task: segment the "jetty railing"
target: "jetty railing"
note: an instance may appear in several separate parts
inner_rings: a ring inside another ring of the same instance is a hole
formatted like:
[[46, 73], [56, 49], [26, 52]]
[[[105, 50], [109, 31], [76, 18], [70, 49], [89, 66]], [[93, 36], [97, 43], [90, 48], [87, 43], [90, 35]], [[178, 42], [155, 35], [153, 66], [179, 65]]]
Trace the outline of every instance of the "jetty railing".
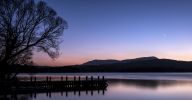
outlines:
[[105, 90], [107, 86], [107, 82], [104, 77], [105, 76], [99, 77], [99, 76], [95, 78], [92, 75], [91, 77], [85, 76], [87, 77], [74, 76], [72, 80], [71, 76], [70, 79], [67, 75], [66, 77], [61, 76], [60, 79], [61, 80], [52, 80], [55, 78], [47, 76], [44, 80], [38, 80], [36, 76], [33, 77], [30, 77], [30, 79], [26, 80], [10, 82], [0, 82], [0, 94], [3, 93], [9, 93], [13, 92], [16, 93], [20, 93], [37, 92], [35, 93], [41, 92], [45, 92], [52, 91], [50, 92], [59, 91], [76, 91], [93, 90]]

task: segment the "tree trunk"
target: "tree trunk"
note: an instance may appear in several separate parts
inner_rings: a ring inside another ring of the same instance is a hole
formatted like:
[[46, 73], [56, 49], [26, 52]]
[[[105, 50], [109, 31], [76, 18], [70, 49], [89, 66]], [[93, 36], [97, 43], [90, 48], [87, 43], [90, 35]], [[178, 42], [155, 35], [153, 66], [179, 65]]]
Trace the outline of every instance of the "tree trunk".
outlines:
[[0, 69], [0, 80], [3, 81], [9, 80], [9, 75], [10, 71], [8, 70], [10, 70], [10, 66], [6, 63], [5, 62], [1, 62], [0, 65], [1, 66]]

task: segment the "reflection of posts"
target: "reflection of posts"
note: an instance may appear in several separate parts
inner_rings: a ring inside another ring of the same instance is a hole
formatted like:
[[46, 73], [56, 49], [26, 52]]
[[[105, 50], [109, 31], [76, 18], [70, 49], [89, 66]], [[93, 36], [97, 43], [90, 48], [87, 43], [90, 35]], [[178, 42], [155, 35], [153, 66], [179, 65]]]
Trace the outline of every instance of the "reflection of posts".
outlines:
[[87, 90], [88, 82], [88, 76], [86, 76], [86, 80], [84, 84], [86, 85], [83, 85], [87, 87], [85, 87], [86, 91], [86, 94], [88, 94]]
[[36, 93], [34, 93], [34, 97], [36, 100]]
[[48, 97], [49, 93], [50, 92], [46, 92], [46, 96]]
[[91, 96], [93, 96], [93, 90], [91, 90]]
[[50, 99], [52, 96], [50, 91], [49, 96]]
[[66, 97], [68, 97], [68, 91], [66, 91]]
[[[13, 90], [7, 91], [9, 90], [3, 91], [2, 92], [3, 87], [0, 88], [0, 93], [30, 93], [46, 93], [46, 92], [48, 93], [53, 91], [57, 92], [70, 91], [72, 92], [73, 91], [76, 96], [76, 92], [79, 94], [77, 95], [81, 95], [80, 91], [86, 91], [86, 93], [87, 95], [90, 90], [92, 96], [94, 91], [98, 92], [99, 95], [100, 91], [100, 90], [105, 90], [107, 86], [106, 82], [104, 79], [104, 75], [102, 78], [98, 76], [94, 78], [93, 76], [90, 77], [86, 76], [85, 78], [81, 78], [79, 75], [78, 77], [74, 76], [74, 78], [72, 77], [71, 76], [69, 81], [67, 76], [66, 75], [66, 79], [64, 82], [63, 79], [65, 77], [61, 77], [61, 80], [56, 79], [58, 80], [53, 79], [52, 81], [52, 77], [48, 76], [44, 77], [44, 79], [34, 76], [35, 77], [28, 77], [28, 80], [26, 81], [18, 81], [17, 83], [13, 83], [14, 85], [14, 86]], [[47, 94], [48, 97], [50, 97], [50, 94]], [[28, 81], [29, 79], [30, 78], [30, 81]], [[6, 83], [9, 84], [11, 83]], [[104, 91], [103, 92], [104, 95]], [[34, 94], [33, 96], [35, 96]]]
[[81, 94], [80, 89], [79, 91], [79, 97]]
[[0, 100], [31, 100], [31, 98], [35, 98], [31, 95], [33, 94], [20, 95], [16, 94], [10, 94], [12, 95], [8, 94], [3, 94], [5, 95], [0, 95]]
[[[98, 75], [98, 81], [97, 86], [100, 87], [100, 84], [99, 86], [100, 82], [100, 77]], [[99, 92], [99, 87], [98, 90], [98, 95], [100, 91]]]
[[76, 90], [74, 90], [74, 95], [76, 95]]
[[105, 90], [103, 90], [103, 96], [105, 94]]
[[61, 96], [63, 96], [63, 90], [61, 93]]
[[100, 91], [98, 88], [98, 93], [99, 95]]
[[74, 90], [74, 95], [76, 95], [76, 76], [74, 76], [73, 86], [72, 87]]
[[86, 96], [88, 94], [88, 90], [86, 88]]
[[[85, 86], [87, 86], [88, 78], [88, 76], [86, 76]], [[86, 96], [88, 93], [88, 91], [86, 87]]]
[[[91, 87], [93, 87], [93, 76], [91, 76]], [[91, 88], [91, 96], [93, 96], [93, 90]]]

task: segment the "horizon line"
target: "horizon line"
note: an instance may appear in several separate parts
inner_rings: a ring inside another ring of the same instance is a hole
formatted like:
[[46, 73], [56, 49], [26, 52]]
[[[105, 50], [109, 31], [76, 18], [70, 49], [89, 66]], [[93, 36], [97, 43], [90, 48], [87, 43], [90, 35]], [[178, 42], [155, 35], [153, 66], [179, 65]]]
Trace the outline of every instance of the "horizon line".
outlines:
[[192, 62], [192, 60], [188, 61], [190, 60], [175, 59], [172, 59], [160, 57], [154, 56], [140, 56], [142, 57], [137, 57], [125, 59], [121, 60], [115, 59], [108, 58], [110, 59], [95, 59], [89, 60], [79, 64], [74, 64], [60, 65], [45, 65], [35, 64], [35, 66], [41, 66], [54, 67], [63, 67], [72, 66], [81, 65], [91, 61], [98, 60], [114, 60], [118, 61], [129, 60], [141, 58], [146, 58], [153, 57], [159, 59], [163, 59], [172, 60], [179, 61]]

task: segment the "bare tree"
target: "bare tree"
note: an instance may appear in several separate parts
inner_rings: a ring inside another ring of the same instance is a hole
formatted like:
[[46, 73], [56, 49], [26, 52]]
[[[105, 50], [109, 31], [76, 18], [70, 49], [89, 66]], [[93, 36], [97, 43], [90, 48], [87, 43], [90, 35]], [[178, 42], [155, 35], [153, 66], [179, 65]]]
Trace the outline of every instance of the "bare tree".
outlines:
[[57, 14], [53, 9], [46, 5], [46, 3], [42, 1], [40, 1], [36, 3], [32, 0], [1, 0], [0, 5], [0, 63], [1, 65], [17, 64], [26, 64], [31, 63], [32, 59], [33, 52], [31, 51], [35, 50], [42, 51], [46, 53], [52, 58], [56, 58], [59, 54], [58, 49], [59, 51], [59, 48], [60, 38], [63, 33], [64, 30], [67, 26], [67, 22], [62, 19], [61, 17], [57, 16]]

